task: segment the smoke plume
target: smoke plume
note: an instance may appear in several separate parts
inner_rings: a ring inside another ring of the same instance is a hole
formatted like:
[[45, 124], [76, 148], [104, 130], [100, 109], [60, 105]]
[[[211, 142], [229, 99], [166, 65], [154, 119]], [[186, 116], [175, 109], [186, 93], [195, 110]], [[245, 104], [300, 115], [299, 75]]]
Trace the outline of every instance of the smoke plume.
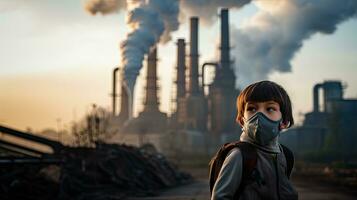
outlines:
[[142, 66], [142, 62], [144, 58], [144, 55], [149, 53], [150, 49], [154, 46], [161, 40], [161, 42], [166, 42], [170, 40], [170, 33], [178, 29], [179, 24], [178, 19], [179, 8], [178, 5], [178, 0], [152, 0], [148, 1], [143, 1], [127, 13], [127, 22], [132, 31], [127, 36], [121, 45], [122, 63], [125, 68], [124, 76], [125, 76], [126, 83], [129, 87], [131, 92], [133, 91], [136, 79]]
[[[238, 86], [244, 86], [255, 81], [265, 79], [273, 72], [291, 72], [291, 61], [303, 45], [303, 42], [308, 39], [316, 33], [327, 34], [331, 34], [335, 32], [338, 24], [356, 16], [357, 8], [357, 0], [346, 0], [344, 1], [336, 0], [254, 0], [252, 2], [257, 6], [258, 10], [256, 14], [245, 22], [239, 29], [231, 26], [231, 40], [233, 43], [232, 55], [235, 59], [234, 67], [238, 78]], [[212, 24], [217, 17], [216, 13], [220, 7], [235, 8], [240, 8], [252, 1], [248, 0], [225, 0], [221, 1], [209, 0], [185, 0], [180, 2], [183, 9], [191, 14], [199, 15], [208, 24]]]
[[98, 13], [104, 14], [103, 15], [112, 13], [117, 12], [121, 9], [126, 9], [126, 1], [124, 0], [89, 0], [87, 1], [86, 1], [84, 6], [85, 10], [92, 14], [92, 15], [96, 15]]
[[217, 19], [218, 15], [218, 8], [240, 8], [247, 4], [251, 2], [251, 0], [182, 0], [180, 5], [182, 10], [181, 14], [189, 16], [198, 16], [202, 22], [206, 25], [210, 25]]
[[291, 61], [296, 54], [303, 46], [303, 42], [316, 33], [331, 34], [335, 32], [338, 24], [352, 17], [355, 17], [357, 12], [357, 1], [353, 0], [346, 0], [342, 2], [338, 0], [316, 0], [312, 1], [306, 0], [278, 0], [272, 1], [256, 0], [255, 3], [260, 10], [239, 29], [232, 30], [232, 39], [235, 46], [232, 53], [235, 58], [235, 69], [238, 76], [239, 85], [245, 85], [258, 80], [267, 79], [269, 74], [276, 71], [281, 72], [291, 72]]
[[178, 0], [117, 0], [87, 0], [84, 7], [87, 11], [94, 15], [97, 13], [106, 14], [117, 12], [122, 9], [127, 9], [127, 23], [131, 31], [127, 35], [126, 39], [120, 44], [122, 59], [122, 64], [124, 67], [124, 75], [126, 83], [130, 90], [132, 92], [144, 58], [144, 55], [149, 53], [150, 49], [160, 41], [165, 43], [171, 40], [171, 32], [176, 31], [179, 26], [178, 16], [179, 14], [179, 4]]

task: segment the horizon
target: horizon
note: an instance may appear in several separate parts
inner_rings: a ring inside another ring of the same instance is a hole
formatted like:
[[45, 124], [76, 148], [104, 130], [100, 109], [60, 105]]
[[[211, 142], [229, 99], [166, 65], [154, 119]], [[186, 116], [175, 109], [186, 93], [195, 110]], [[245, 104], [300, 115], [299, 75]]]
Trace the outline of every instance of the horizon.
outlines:
[[[0, 52], [0, 88], [2, 92], [0, 96], [0, 124], [23, 130], [29, 127], [35, 131], [48, 128], [57, 129], [80, 119], [90, 110], [90, 106], [94, 103], [102, 107], [111, 109], [111, 94], [112, 71], [114, 67], [120, 65], [121, 59], [119, 45], [125, 38], [128, 28], [125, 23], [125, 11], [110, 15], [100, 15], [92, 16], [87, 13], [80, 2], [68, 1], [61, 3], [47, 2], [42, 5], [32, 4], [19, 1], [19, 5], [11, 4], [10, 8], [4, 9], [0, 6], [0, 21], [4, 24], [0, 29], [2, 33]], [[312, 91], [314, 84], [329, 80], [339, 80], [348, 85], [344, 92], [344, 98], [357, 98], [357, 81], [354, 77], [357, 71], [357, 22], [354, 18], [341, 23], [333, 34], [324, 34], [318, 33], [303, 41], [303, 45], [291, 60], [292, 72], [275, 72], [269, 75], [268, 79], [282, 85], [287, 91], [293, 103], [294, 116], [298, 125], [302, 120], [301, 113], [312, 112]], [[188, 21], [186, 18], [177, 31], [173, 32], [172, 40], [165, 44], [158, 47], [158, 83], [161, 87], [158, 95], [160, 99], [160, 110], [170, 114], [170, 104], [174, 79], [174, 68], [176, 64], [176, 40], [184, 37], [187, 44], [189, 39]], [[200, 63], [216, 60], [220, 30], [218, 19], [211, 26], [205, 26], [200, 23], [199, 30], [199, 43]], [[234, 26], [240, 28], [258, 11], [256, 5], [250, 4], [240, 9], [230, 9], [230, 23]], [[135, 93], [135, 116], [142, 108], [143, 92], [146, 63], [144, 59], [144, 64], [137, 81]], [[240, 44], [230, 44], [234, 47]], [[238, 84], [241, 88], [245, 85]], [[240, 78], [238, 73], [237, 82]]]

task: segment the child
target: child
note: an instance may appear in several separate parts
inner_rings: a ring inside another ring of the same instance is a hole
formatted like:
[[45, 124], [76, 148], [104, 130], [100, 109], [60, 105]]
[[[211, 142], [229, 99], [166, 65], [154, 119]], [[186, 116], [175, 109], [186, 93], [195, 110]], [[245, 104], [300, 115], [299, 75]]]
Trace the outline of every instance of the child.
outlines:
[[[230, 150], [225, 158], [213, 187], [212, 191], [211, 200], [256, 199], [275, 199], [288, 200], [298, 199], [298, 195], [296, 191], [289, 180], [289, 163], [291, 171], [293, 163], [293, 155], [287, 148], [280, 145], [278, 140], [279, 132], [283, 129], [288, 128], [294, 124], [292, 113], [290, 98], [284, 89], [279, 85], [270, 81], [261, 81], [252, 84], [245, 88], [240, 94], [237, 99], [237, 104], [238, 114], [236, 120], [241, 126], [243, 131], [240, 137], [240, 141], [234, 144], [242, 143], [255, 152], [248, 157], [244, 152], [242, 146], [236, 145]], [[253, 165], [251, 170], [247, 170], [248, 164]]]

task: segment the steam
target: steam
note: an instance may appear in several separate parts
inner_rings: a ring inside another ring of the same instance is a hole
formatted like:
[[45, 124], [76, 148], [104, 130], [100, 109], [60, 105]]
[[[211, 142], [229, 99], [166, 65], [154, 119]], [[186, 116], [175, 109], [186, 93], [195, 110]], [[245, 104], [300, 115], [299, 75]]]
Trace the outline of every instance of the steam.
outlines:
[[[273, 72], [290, 72], [292, 68], [291, 61], [303, 45], [303, 41], [307, 40], [317, 33], [326, 34], [332, 34], [337, 30], [337, 25], [357, 15], [357, 0], [346, 0], [342, 2], [338, 0], [252, 0], [259, 10], [254, 16], [249, 19], [238, 29], [231, 26], [231, 39], [235, 48], [232, 50], [232, 54], [235, 59], [234, 67], [238, 78], [238, 85], [242, 86], [258, 80], [265, 79]], [[180, 6], [191, 15], [198, 15], [208, 24], [212, 24], [217, 17], [217, 11], [220, 7], [233, 8], [240, 8], [252, 1], [250, 0], [226, 0], [222, 1], [208, 0], [183, 0]]]
[[240, 85], [246, 85], [251, 82], [268, 78], [268, 75], [275, 71], [282, 72], [291, 72], [291, 61], [304, 44], [302, 43], [316, 33], [331, 34], [335, 32], [338, 24], [356, 16], [357, 10], [357, 1], [353, 0], [347, 0], [343, 2], [336, 0], [316, 0], [312, 1], [304, 0], [278, 0], [272, 1], [256, 0], [255, 3], [260, 10], [239, 29], [232, 30], [232, 37], [235, 47], [232, 53], [235, 58], [235, 68]]
[[192, 16], [198, 16], [202, 22], [206, 25], [210, 25], [216, 20], [218, 16], [218, 12], [217, 12], [219, 8], [236, 8], [238, 9], [251, 2], [251, 0], [182, 0], [181, 3], [182, 11], [182, 15], [184, 10], [185, 15]]
[[179, 14], [179, 4], [178, 0], [117, 0], [88, 0], [84, 6], [87, 11], [94, 15], [97, 13], [106, 14], [117, 12], [122, 9], [128, 9], [127, 18], [127, 24], [131, 30], [127, 35], [126, 39], [120, 44], [122, 59], [122, 64], [124, 67], [124, 75], [127, 85], [132, 93], [133, 91], [136, 79], [142, 66], [144, 55], [149, 53], [150, 49], [160, 41], [165, 43], [171, 40], [171, 32], [176, 31], [179, 26], [178, 16]]
[[84, 6], [85, 10], [92, 14], [92, 15], [96, 15], [98, 13], [104, 14], [103, 15], [112, 13], [117, 12], [121, 9], [126, 9], [126, 1], [124, 0], [88, 0], [90, 1], [86, 1]]
[[131, 10], [128, 12], [127, 19], [128, 26], [132, 28], [132, 31], [127, 36], [121, 45], [122, 63], [125, 68], [124, 74], [127, 85], [132, 93], [133, 91], [136, 79], [142, 66], [142, 62], [144, 58], [144, 55], [149, 53], [150, 49], [160, 41], [164, 43], [170, 40], [171, 36], [170, 37], [171, 32], [177, 30], [179, 26], [178, 17], [179, 9], [178, 0], [152, 0], [148, 1], [143, 1]]
[[127, 8], [127, 23], [131, 29], [126, 38], [121, 44], [122, 63], [125, 68], [124, 76], [128, 86], [132, 92], [145, 55], [160, 41], [164, 43], [171, 39], [170, 34], [179, 28], [178, 15], [184, 13], [189, 16], [194, 15], [199, 16], [201, 20], [207, 24], [211, 24], [217, 19], [217, 12], [220, 7], [238, 9], [252, 2], [257, 6], [258, 10], [256, 14], [245, 22], [239, 29], [231, 26], [231, 40], [235, 48], [231, 50], [235, 61], [234, 67], [238, 78], [239, 85], [245, 85], [256, 80], [267, 79], [272, 72], [290, 72], [292, 68], [291, 61], [302, 46], [304, 42], [317, 33], [326, 34], [331, 34], [335, 32], [338, 24], [356, 16], [357, 0], [346, 0], [342, 2], [338, 0], [226, 0], [180, 0], [181, 13], [179, 7], [179, 0], [126, 0], [92, 0], [87, 2], [86, 9], [94, 14], [99, 12], [105, 14]]

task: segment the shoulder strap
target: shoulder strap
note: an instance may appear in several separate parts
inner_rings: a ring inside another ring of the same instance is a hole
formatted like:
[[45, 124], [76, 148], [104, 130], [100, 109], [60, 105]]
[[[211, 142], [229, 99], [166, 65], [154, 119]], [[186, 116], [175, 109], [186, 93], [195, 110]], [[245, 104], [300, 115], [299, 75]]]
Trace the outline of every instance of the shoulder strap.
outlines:
[[[257, 152], [255, 147], [251, 144], [246, 142], [239, 141], [237, 142], [227, 143], [223, 145], [211, 160], [209, 164], [209, 170], [210, 191], [212, 192], [215, 182], [219, 174], [220, 170], [227, 155], [233, 148], [237, 147], [240, 149], [242, 156], [242, 163], [243, 167], [242, 178], [241, 183], [234, 196], [239, 198], [239, 196], [243, 190], [246, 184], [246, 182], [256, 166], [257, 160]], [[233, 198], [236, 199], [240, 199], [238, 198]]]
[[219, 174], [221, 168], [227, 155], [232, 149], [236, 147], [236, 143], [234, 142], [230, 143], [227, 143], [223, 145], [211, 160], [209, 164], [209, 177], [210, 191], [212, 192], [214, 185]]
[[287, 174], [286, 174], [289, 179], [294, 165], [294, 156], [292, 151], [287, 147], [281, 144], [281, 146], [283, 150], [284, 155], [286, 159], [287, 165]]
[[236, 145], [240, 150], [242, 155], [243, 165], [243, 170], [241, 182], [234, 196], [236, 197], [233, 199], [239, 199], [239, 197], [242, 191], [243, 191], [246, 184], [246, 182], [252, 173], [256, 166], [257, 162], [257, 152], [256, 147], [249, 143], [240, 141]]

